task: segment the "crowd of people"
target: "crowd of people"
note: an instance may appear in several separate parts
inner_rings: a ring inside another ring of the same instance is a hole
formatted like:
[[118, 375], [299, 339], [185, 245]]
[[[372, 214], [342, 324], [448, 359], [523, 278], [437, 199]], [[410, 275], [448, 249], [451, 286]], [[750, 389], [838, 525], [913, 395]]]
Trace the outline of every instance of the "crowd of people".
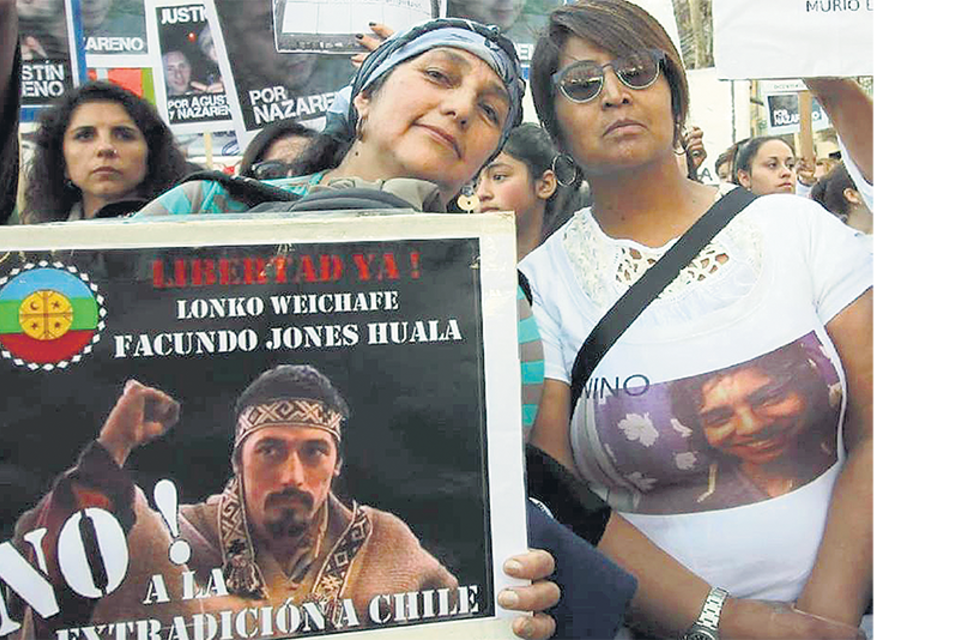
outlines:
[[[853, 80], [822, 78], [807, 80], [837, 129], [842, 159], [824, 173], [779, 136], [739, 140], [715, 160], [720, 187], [697, 182], [697, 169], [706, 159], [699, 128], [687, 128], [690, 94], [682, 58], [663, 27], [644, 9], [626, 0], [582, 0], [550, 10], [537, 38], [528, 78], [539, 124], [524, 122], [521, 103], [527, 87], [513, 43], [499, 31], [460, 17], [431, 20], [377, 41], [349, 84], [346, 103], [321, 133], [290, 121], [266, 127], [247, 147], [237, 173], [245, 179], [185, 179], [195, 169], [177, 149], [169, 128], [147, 101], [107, 82], [91, 82], [69, 92], [41, 116], [33, 159], [27, 167], [20, 224], [34, 224], [122, 216], [144, 224], [163, 216], [246, 212], [255, 206], [237, 191], [252, 178], [305, 199], [343, 188], [372, 188], [398, 196], [417, 212], [515, 211], [520, 282], [518, 301], [524, 369], [524, 435], [529, 447], [555, 467], [556, 485], [529, 488], [530, 552], [510, 560], [504, 570], [533, 584], [502, 591], [498, 601], [506, 608], [535, 613], [515, 620], [514, 633], [523, 638], [864, 638], [872, 610], [872, 101]], [[712, 238], [647, 307], [634, 315], [581, 388], [574, 383], [583, 347], [614, 306], [718, 203], [745, 190], [756, 196]], [[16, 0], [0, 0], [0, 214], [13, 214], [17, 191], [18, 62]], [[162, 434], [177, 418], [163, 419], [148, 438], [140, 421], [109, 418], [80, 468], [121, 471], [128, 450]], [[261, 550], [296, 547], [303, 530], [275, 532], [252, 519], [246, 541]], [[322, 375], [299, 395], [338, 416], [346, 412]], [[133, 384], [126, 388], [113, 413], [152, 396], [167, 401], [162, 391]], [[327, 433], [328, 466], [339, 465], [339, 432], [329, 418], [314, 425]], [[235, 453], [246, 461], [246, 423], [238, 421]], [[443, 566], [412, 542], [433, 573], [450, 582]], [[623, 394], [604, 395], [603, 389], [622, 384]]]

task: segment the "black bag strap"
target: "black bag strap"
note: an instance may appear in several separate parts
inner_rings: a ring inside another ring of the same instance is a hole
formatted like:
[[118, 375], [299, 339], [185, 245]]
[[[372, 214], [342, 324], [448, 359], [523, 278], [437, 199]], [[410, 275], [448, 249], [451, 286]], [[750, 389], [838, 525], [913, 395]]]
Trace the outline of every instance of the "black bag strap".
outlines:
[[223, 186], [230, 195], [250, 207], [266, 202], [282, 201], [286, 202], [299, 200], [302, 196], [249, 177], [231, 175], [218, 171], [210, 171], [198, 171], [187, 175], [179, 181], [178, 185], [197, 180], [217, 182]]
[[590, 376], [604, 355], [640, 314], [679, 274], [726, 225], [736, 215], [755, 199], [756, 195], [741, 187], [737, 187], [726, 194], [690, 227], [666, 253], [640, 277], [599, 321], [578, 351], [571, 373], [571, 416]]
[[518, 270], [518, 281], [520, 289], [522, 290], [529, 304], [532, 306], [533, 302], [531, 286], [527, 278], [524, 273]]

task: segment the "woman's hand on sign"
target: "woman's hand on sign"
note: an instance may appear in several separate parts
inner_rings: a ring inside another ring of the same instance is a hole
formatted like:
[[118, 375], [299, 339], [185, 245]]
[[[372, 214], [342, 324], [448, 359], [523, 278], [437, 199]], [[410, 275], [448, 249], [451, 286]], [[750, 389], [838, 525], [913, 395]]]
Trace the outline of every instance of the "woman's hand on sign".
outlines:
[[[370, 52], [374, 51], [384, 40], [392, 35], [395, 31], [388, 26], [378, 23], [370, 23], [370, 28], [373, 34], [357, 34], [357, 42]], [[361, 66], [369, 53], [358, 53], [351, 57], [351, 62], [357, 67]]]
[[533, 581], [530, 586], [517, 586], [504, 589], [498, 594], [497, 603], [504, 608], [515, 611], [532, 612], [533, 616], [520, 616], [513, 621], [512, 630], [518, 637], [530, 640], [545, 640], [553, 635], [556, 625], [554, 619], [543, 611], [556, 605], [560, 598], [560, 589], [556, 584], [545, 579], [555, 571], [555, 561], [551, 554], [542, 550], [532, 550], [528, 552], [511, 557], [504, 563], [504, 572], [509, 576]]

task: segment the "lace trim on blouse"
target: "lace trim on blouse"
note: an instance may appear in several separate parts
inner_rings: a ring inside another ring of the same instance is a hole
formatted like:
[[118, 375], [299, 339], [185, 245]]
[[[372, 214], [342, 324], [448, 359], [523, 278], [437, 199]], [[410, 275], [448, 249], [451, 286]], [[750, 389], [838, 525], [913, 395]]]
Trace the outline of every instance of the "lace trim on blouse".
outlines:
[[[563, 243], [581, 288], [592, 302], [602, 308], [608, 307], [662, 257], [677, 240], [672, 240], [661, 247], [649, 247], [628, 239], [614, 239], [605, 234], [594, 219], [588, 207], [576, 213], [563, 231]], [[755, 274], [759, 274], [762, 255], [760, 233], [753, 225], [738, 216], [718, 234], [659, 296], [659, 300], [669, 300], [684, 294], [699, 284], [729, 270], [731, 252], [750, 265]]]

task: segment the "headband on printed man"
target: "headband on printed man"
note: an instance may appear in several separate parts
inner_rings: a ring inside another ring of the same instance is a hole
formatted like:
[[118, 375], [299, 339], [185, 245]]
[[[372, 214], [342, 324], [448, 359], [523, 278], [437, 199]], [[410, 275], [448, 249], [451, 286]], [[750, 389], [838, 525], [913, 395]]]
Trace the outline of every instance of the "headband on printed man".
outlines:
[[240, 414], [237, 420], [234, 450], [238, 448], [246, 437], [258, 430], [270, 427], [301, 427], [321, 430], [330, 433], [339, 444], [341, 440], [341, 430], [342, 414], [316, 399], [294, 398], [278, 398], [247, 406]]

